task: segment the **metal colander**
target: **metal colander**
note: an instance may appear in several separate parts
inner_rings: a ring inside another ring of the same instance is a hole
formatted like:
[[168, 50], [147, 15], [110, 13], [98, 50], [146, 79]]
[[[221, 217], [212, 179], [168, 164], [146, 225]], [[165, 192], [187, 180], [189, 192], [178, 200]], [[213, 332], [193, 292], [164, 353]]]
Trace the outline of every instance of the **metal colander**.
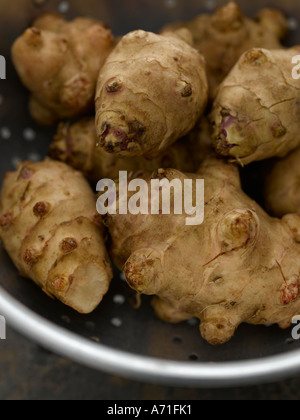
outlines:
[[[86, 316], [80, 315], [56, 301], [50, 300], [33, 282], [20, 278], [4, 249], [0, 245], [0, 315], [5, 316], [8, 323], [20, 332], [48, 348], [82, 364], [111, 373], [141, 380], [172, 385], [199, 386], [216, 386], [250, 384], [282, 378], [300, 372], [300, 342], [292, 342], [290, 330], [282, 331], [277, 327], [265, 327], [241, 326], [231, 342], [221, 347], [213, 348], [200, 337], [197, 319], [177, 325], [169, 325], [156, 318], [151, 307], [151, 299], [142, 296], [142, 307], [138, 309], [135, 295], [125, 283], [123, 274], [116, 271], [110, 291], [100, 306], [93, 314]], [[48, 147], [55, 130], [41, 128], [33, 122], [28, 113], [28, 94], [21, 84], [10, 61], [10, 48], [14, 39], [27, 27], [38, 14], [45, 12], [62, 12], [68, 19], [80, 15], [98, 18], [108, 23], [117, 36], [134, 29], [158, 30], [161, 26], [171, 21], [190, 18], [199, 13], [211, 11], [227, 2], [215, 0], [89, 0], [71, 0], [67, 1], [51, 0], [0, 0], [0, 53], [7, 58], [7, 80], [0, 80], [0, 170], [1, 180], [6, 171], [15, 169], [18, 162], [28, 159], [35, 161], [43, 159], [47, 155]], [[250, 1], [237, 1], [250, 16], [263, 6], [276, 7], [285, 11], [290, 18], [291, 33], [288, 44], [296, 44], [300, 29], [300, 4], [294, 0], [275, 0], [269, 1], [254, 0]]]

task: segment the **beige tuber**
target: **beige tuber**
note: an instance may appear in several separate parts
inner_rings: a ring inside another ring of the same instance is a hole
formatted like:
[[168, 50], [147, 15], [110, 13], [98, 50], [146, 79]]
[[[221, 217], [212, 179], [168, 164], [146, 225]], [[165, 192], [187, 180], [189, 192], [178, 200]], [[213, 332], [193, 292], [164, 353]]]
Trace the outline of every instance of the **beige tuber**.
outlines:
[[281, 220], [269, 217], [258, 205], [242, 192], [238, 170], [235, 166], [210, 157], [203, 164], [197, 175], [186, 175], [174, 170], [161, 170], [146, 178], [149, 184], [153, 179], [166, 180], [205, 179], [205, 219], [203, 225], [190, 227], [185, 224], [185, 215], [109, 215], [106, 220], [112, 239], [111, 253], [114, 261], [120, 269], [124, 270], [128, 284], [140, 294], [155, 295], [153, 303], [156, 314], [165, 321], [175, 323], [195, 317], [201, 321], [200, 329], [203, 338], [213, 345], [221, 345], [230, 340], [241, 323], [258, 324], [278, 324], [285, 327], [300, 310], [300, 235], [300, 217], [291, 215], [293, 226], [289, 218]]
[[281, 48], [280, 40], [284, 37], [287, 32], [288, 26], [287, 20], [281, 12], [273, 9], [264, 9], [260, 11], [254, 19], [245, 18], [239, 6], [234, 2], [230, 2], [219, 9], [212, 15], [201, 15], [189, 22], [181, 22], [166, 26], [163, 31], [175, 30], [182, 27], [189, 29], [193, 35], [194, 45], [205, 58], [207, 62], [207, 72], [209, 81], [210, 93], [211, 98], [214, 98], [218, 87], [231, 70], [243, 53], [251, 48], [256, 48], [276, 49]]
[[186, 42], [182, 38], [189, 38], [188, 31], [181, 32], [180, 37], [174, 34], [163, 36], [139, 30], [128, 34], [120, 41], [107, 60], [100, 73], [96, 95], [96, 127], [99, 147], [108, 152], [128, 157], [145, 155], [149, 157], [157, 156], [165, 150], [173, 143], [187, 134], [194, 127], [206, 108], [208, 92], [204, 58]]
[[214, 128], [213, 141], [218, 154], [244, 165], [274, 157], [283, 157], [300, 145], [300, 140], [297, 123], [300, 119], [300, 81], [293, 78], [292, 71], [295, 66], [292, 62], [294, 56], [299, 55], [300, 47], [296, 47], [288, 50], [277, 50], [271, 51], [263, 49], [253, 49], [243, 54], [239, 61], [220, 87], [213, 108], [211, 118]]
[[39, 123], [45, 125], [50, 125], [67, 118], [73, 118], [89, 112], [93, 109], [96, 84], [99, 71], [113, 47], [114, 43], [111, 32], [101, 23], [95, 20], [79, 18], [67, 23], [63, 18], [55, 15], [47, 14], [37, 19], [31, 28], [27, 29], [15, 42], [12, 48], [12, 55], [14, 64], [23, 83], [31, 92], [30, 111], [33, 118]]
[[277, 217], [281, 217], [287, 214], [294, 213], [300, 214], [300, 149], [297, 149], [284, 159], [276, 161], [273, 166], [267, 177], [265, 192], [265, 198], [267, 210], [273, 215]]
[[93, 193], [86, 181], [80, 173], [62, 163], [49, 160], [39, 163], [26, 162], [20, 165], [17, 171], [9, 173], [5, 176], [1, 199], [0, 228], [0, 235], [6, 249], [19, 271], [21, 276], [32, 279], [48, 295], [57, 299], [81, 313], [90, 313], [97, 307], [108, 290], [112, 274], [110, 263], [105, 246], [102, 221], [96, 210], [96, 201]]

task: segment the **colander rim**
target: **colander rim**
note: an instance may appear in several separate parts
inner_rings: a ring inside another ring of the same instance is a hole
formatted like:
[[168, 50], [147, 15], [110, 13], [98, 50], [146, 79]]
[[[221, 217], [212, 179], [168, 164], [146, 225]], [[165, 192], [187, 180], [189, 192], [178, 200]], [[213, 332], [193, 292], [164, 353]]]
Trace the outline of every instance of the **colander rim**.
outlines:
[[169, 386], [176, 386], [217, 388], [226, 387], [256, 385], [288, 378], [293, 376], [300, 372], [300, 350], [294, 350], [280, 355], [244, 361], [215, 363], [185, 362], [171, 361], [138, 355], [119, 350], [91, 341], [61, 327], [37, 314], [17, 300], [0, 286], [0, 312], [5, 318], [9, 326], [32, 341], [57, 354], [86, 367], [133, 380]]

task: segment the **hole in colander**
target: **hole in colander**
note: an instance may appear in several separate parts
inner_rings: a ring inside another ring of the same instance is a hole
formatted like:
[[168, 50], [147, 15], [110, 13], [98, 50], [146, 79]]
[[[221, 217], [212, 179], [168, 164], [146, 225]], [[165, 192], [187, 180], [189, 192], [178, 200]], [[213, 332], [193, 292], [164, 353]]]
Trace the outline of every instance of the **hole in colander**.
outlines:
[[30, 142], [35, 140], [36, 136], [36, 134], [34, 130], [30, 128], [25, 128], [23, 132], [23, 136], [25, 140]]
[[177, 4], [177, 0], [165, 0], [165, 6], [168, 8], [175, 8]]
[[120, 279], [125, 282], [126, 282], [126, 277], [124, 272], [121, 272], [120, 275]]
[[288, 25], [290, 30], [292, 31], [296, 31], [298, 29], [299, 25], [298, 20], [296, 18], [292, 17], [288, 19]]
[[11, 132], [9, 128], [7, 127], [2, 127], [0, 131], [1, 138], [5, 140], [9, 139], [11, 136]]
[[194, 327], [198, 325], [199, 324], [199, 320], [196, 318], [192, 318], [188, 320], [187, 323], [188, 325]]
[[197, 361], [199, 358], [196, 354], [192, 354], [189, 356], [189, 360], [193, 361]]
[[61, 13], [67, 13], [69, 11], [70, 7], [70, 3], [67, 1], [62, 1], [59, 5], [58, 7], [58, 11]]
[[210, 11], [214, 11], [217, 7], [217, 3], [216, 0], [205, 0], [205, 8]]
[[119, 328], [123, 325], [123, 323], [121, 319], [117, 317], [111, 319], [111, 323], [114, 327]]
[[183, 341], [180, 337], [174, 337], [173, 339], [173, 343], [178, 344], [182, 344], [182, 340]]
[[16, 168], [17, 170], [17, 168], [22, 161], [22, 159], [18, 157], [13, 157], [11, 160], [11, 164], [15, 170]]
[[40, 154], [32, 152], [33, 153], [29, 153], [28, 156], [28, 160], [32, 162], [38, 162], [42, 160], [42, 156]]
[[126, 299], [123, 295], [118, 294], [113, 297], [113, 302], [118, 305], [123, 305], [125, 303]]

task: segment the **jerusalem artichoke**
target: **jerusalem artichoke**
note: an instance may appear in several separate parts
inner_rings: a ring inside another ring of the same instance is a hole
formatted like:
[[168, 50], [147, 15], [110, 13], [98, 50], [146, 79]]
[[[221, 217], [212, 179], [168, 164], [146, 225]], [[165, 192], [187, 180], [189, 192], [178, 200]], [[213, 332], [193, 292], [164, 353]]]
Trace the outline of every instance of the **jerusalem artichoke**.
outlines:
[[201, 334], [210, 344], [219, 345], [230, 340], [241, 323], [258, 324], [275, 324], [285, 325], [300, 311], [300, 279], [299, 275], [300, 265], [300, 217], [295, 215], [283, 220], [272, 219], [253, 201], [242, 192], [237, 167], [214, 158], [210, 158], [205, 161], [197, 175], [187, 176], [175, 170], [160, 170], [147, 179], [149, 185], [153, 179], [168, 180], [205, 179], [205, 220], [201, 226], [185, 226], [185, 215], [109, 215], [106, 219], [112, 238], [111, 252], [115, 262], [120, 269], [124, 269], [127, 281], [131, 288], [142, 294], [155, 295], [153, 306], [158, 316], [167, 322], [180, 322], [196, 316], [201, 322]]
[[266, 180], [265, 197], [267, 210], [273, 215], [277, 217], [281, 217], [287, 214], [294, 213], [300, 214], [300, 149], [297, 149], [284, 159], [280, 160], [275, 163]]
[[23, 83], [31, 91], [30, 110], [33, 118], [42, 125], [50, 125], [62, 119], [75, 117], [88, 112], [93, 109], [95, 91], [97, 79], [100, 69], [113, 47], [113, 38], [110, 31], [99, 22], [91, 19], [78, 18], [71, 22], [66, 22], [62, 17], [48, 14], [42, 16], [35, 21], [32, 28], [27, 29], [23, 35], [17, 39], [12, 48], [12, 55], [14, 64]]
[[102, 221], [96, 211], [96, 205], [94, 195], [88, 184], [80, 173], [73, 170], [63, 163], [47, 160], [41, 163], [26, 162], [20, 165], [17, 171], [8, 173], [5, 177], [1, 200], [0, 235], [6, 249], [22, 276], [31, 279], [38, 285], [51, 297], [55, 297], [65, 304], [82, 313], [89, 313], [97, 307], [108, 290], [112, 273], [104, 242]]
[[178, 36], [173, 34], [162, 36], [142, 31], [135, 31], [123, 37], [109, 57], [100, 72], [96, 96], [96, 123], [99, 146], [108, 152], [126, 156], [137, 156], [144, 155], [152, 157], [158, 155], [180, 138], [186, 135], [194, 126], [205, 110], [208, 94], [208, 90], [204, 60], [200, 54]]
[[166, 26], [163, 30], [164, 32], [184, 27], [190, 30], [193, 35], [195, 47], [205, 58], [207, 62], [207, 69], [211, 98], [214, 98], [218, 87], [236, 63], [242, 54], [251, 48], [256, 48], [277, 49], [281, 48], [280, 40], [283, 38], [287, 31], [288, 25], [287, 20], [280, 11], [269, 9], [262, 9], [254, 19], [249, 19], [244, 16], [239, 6], [234, 2], [229, 2], [228, 4], [220, 8], [212, 15], [201, 15], [189, 22], [181, 22]]
[[300, 140], [297, 123], [300, 119], [300, 98], [299, 81], [292, 77], [293, 66], [292, 61], [293, 57], [300, 53], [300, 48], [296, 47], [288, 50], [280, 50], [270, 51], [262, 49], [253, 49], [243, 54], [239, 61], [230, 74], [220, 87], [213, 109], [211, 117], [214, 128], [213, 138], [217, 153], [243, 164], [247, 164], [273, 157], [283, 157], [300, 145]]
[[103, 178], [117, 179], [120, 171], [134, 172], [147, 171], [153, 171], [161, 167], [172, 167], [185, 172], [192, 172], [196, 171], [204, 156], [204, 150], [202, 153], [201, 149], [204, 139], [199, 140], [192, 137], [192, 134], [187, 138], [177, 142], [171, 146], [157, 158], [149, 160], [144, 157], [130, 157], [126, 158], [113, 154], [108, 153], [100, 148], [96, 148], [96, 134], [94, 118], [85, 118], [72, 125], [69, 123], [61, 123], [57, 133], [50, 147], [50, 156], [55, 159], [65, 162], [81, 172], [91, 181], [98, 181]]

